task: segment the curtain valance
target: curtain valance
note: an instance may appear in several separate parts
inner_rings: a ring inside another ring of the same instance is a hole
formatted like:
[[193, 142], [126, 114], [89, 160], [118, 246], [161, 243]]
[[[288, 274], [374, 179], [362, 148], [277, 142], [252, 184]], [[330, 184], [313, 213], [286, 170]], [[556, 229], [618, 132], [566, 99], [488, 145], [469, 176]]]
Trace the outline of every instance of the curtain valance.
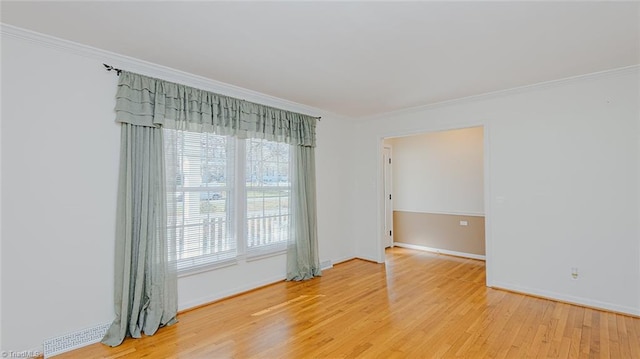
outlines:
[[284, 142], [293, 145], [315, 147], [315, 129], [317, 119], [311, 116], [300, 114], [225, 96], [183, 85], [128, 72], [124, 71], [120, 74], [116, 98], [116, 121], [142, 126], [175, 128], [203, 132], [213, 132], [224, 135], [231, 135], [243, 138], [262, 138], [272, 141]]

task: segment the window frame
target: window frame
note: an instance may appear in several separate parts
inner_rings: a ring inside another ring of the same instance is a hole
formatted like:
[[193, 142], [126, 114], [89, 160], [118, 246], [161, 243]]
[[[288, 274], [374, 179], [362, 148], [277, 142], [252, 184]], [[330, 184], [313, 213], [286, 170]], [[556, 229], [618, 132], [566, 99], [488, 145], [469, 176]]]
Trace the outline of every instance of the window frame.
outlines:
[[[250, 236], [249, 237], [248, 209], [243, 213], [245, 214], [244, 225], [244, 235], [245, 237], [243, 241], [246, 247], [245, 254], [248, 259], [257, 259], [285, 253], [290, 234], [289, 229], [291, 218], [291, 214], [288, 210], [287, 218], [286, 238], [275, 243], [254, 246], [250, 248], [249, 244]], [[249, 199], [248, 192], [251, 191], [276, 191], [287, 190], [287, 194], [288, 208], [291, 202], [292, 186], [290, 182], [291, 176], [291, 168], [292, 154], [290, 145], [274, 141], [270, 141], [261, 139], [253, 139], [254, 140], [265, 142], [269, 142], [288, 147], [287, 152], [287, 186], [275, 185], [266, 186], [252, 185], [248, 185], [249, 182], [246, 181], [246, 176], [244, 177], [243, 188], [245, 192], [244, 202], [246, 206]], [[243, 140], [244, 143], [245, 159], [244, 167], [246, 172], [248, 161], [246, 154], [246, 146], [247, 142], [253, 140], [251, 139]], [[267, 218], [273, 216], [264, 216], [264, 211], [262, 211], [263, 216], [258, 218]], [[280, 178], [280, 172], [276, 176]], [[281, 214], [276, 217], [282, 217]], [[277, 196], [280, 198], [283, 196]]]
[[[196, 257], [177, 259], [178, 276], [186, 276], [197, 273], [209, 271], [224, 267], [235, 265], [242, 259], [248, 262], [274, 256], [282, 255], [286, 250], [290, 234], [289, 226], [291, 214], [288, 210], [286, 238], [275, 243], [251, 247], [249, 245], [248, 191], [287, 190], [288, 208], [291, 202], [292, 188], [290, 181], [286, 186], [277, 185], [271, 186], [253, 186], [246, 181], [248, 160], [247, 155], [247, 143], [253, 139], [243, 139], [233, 136], [217, 135], [227, 138], [227, 170], [231, 169], [232, 173], [226, 173], [227, 180], [232, 175], [232, 180], [223, 186], [191, 187], [184, 187], [184, 178], [180, 181], [180, 185], [176, 184], [175, 191], [183, 195], [183, 204], [186, 199], [186, 194], [190, 192], [202, 193], [211, 192], [226, 192], [226, 216], [228, 235], [228, 240], [235, 242], [235, 250], [229, 250], [230, 256], [220, 252], [200, 255]], [[167, 240], [176, 242], [168, 245], [178, 246], [178, 236], [172, 236], [171, 232], [190, 226], [184, 224], [171, 226], [167, 222]], [[291, 166], [292, 151], [289, 144], [273, 141], [259, 140], [262, 141], [271, 142], [288, 147], [288, 180], [292, 179]], [[184, 176], [184, 167], [175, 168], [180, 176]], [[228, 163], [231, 158], [235, 162], [231, 165]], [[281, 207], [281, 201], [277, 206]], [[208, 256], [211, 260], [205, 260]], [[190, 131], [181, 131], [187, 133]], [[192, 224], [196, 226], [200, 224]]]

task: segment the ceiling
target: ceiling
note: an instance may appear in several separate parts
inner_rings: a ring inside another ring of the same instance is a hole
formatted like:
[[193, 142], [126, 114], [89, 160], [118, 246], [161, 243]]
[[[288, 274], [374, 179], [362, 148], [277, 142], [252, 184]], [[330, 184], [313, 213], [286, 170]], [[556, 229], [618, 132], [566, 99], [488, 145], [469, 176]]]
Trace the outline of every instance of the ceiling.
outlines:
[[150, 1], [78, 2], [1, 2], [1, 22], [151, 62], [346, 116], [357, 118], [438, 102], [636, 64], [640, 64], [640, 2], [243, 2], [154, 2]]

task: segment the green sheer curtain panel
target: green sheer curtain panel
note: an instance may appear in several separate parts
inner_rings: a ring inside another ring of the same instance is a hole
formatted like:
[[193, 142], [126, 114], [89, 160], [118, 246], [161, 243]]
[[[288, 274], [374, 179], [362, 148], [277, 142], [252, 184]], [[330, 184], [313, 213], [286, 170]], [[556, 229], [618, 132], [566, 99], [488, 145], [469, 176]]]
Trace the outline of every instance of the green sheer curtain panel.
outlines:
[[321, 275], [318, 252], [316, 203], [315, 162], [315, 148], [304, 146], [292, 146], [291, 186], [292, 190], [290, 211], [291, 211], [290, 236], [287, 246], [287, 280], [306, 280]]
[[159, 327], [175, 323], [177, 311], [177, 297], [175, 260], [169, 259], [169, 253], [176, 253], [168, 248], [171, 244], [166, 240], [166, 196], [162, 130], [158, 128], [133, 125], [124, 123], [121, 129], [121, 148], [117, 208], [115, 262], [115, 275], [114, 302], [116, 317], [102, 341], [106, 345], [117, 346], [128, 336], [139, 338], [142, 332], [148, 335], [154, 334]]

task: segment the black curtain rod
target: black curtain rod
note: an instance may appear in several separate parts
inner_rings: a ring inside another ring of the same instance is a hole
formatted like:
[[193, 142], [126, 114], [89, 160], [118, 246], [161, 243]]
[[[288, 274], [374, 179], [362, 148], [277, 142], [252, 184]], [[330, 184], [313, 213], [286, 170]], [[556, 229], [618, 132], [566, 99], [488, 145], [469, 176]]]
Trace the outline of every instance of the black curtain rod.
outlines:
[[[106, 64], [103, 63], [103, 65], [107, 71], [115, 71], [118, 77], [120, 75], [123, 70], [116, 68], [110, 65]], [[322, 117], [318, 116], [314, 118], [318, 119], [320, 122], [321, 118]], [[242, 101], [247, 101], [243, 99]]]
[[118, 77], [120, 75], [123, 70], [116, 68], [110, 65], [106, 64], [103, 63], [103, 65], [107, 71], [115, 71]]

